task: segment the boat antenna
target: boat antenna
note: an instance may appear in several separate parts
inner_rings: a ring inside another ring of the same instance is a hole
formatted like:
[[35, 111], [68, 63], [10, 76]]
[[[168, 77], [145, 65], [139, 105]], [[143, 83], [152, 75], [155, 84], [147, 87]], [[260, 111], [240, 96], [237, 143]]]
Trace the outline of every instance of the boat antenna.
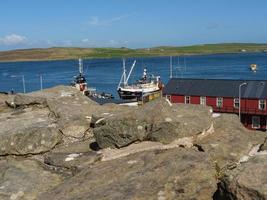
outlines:
[[170, 56], [170, 77], [171, 79], [173, 75], [172, 74], [172, 56]]
[[81, 58], [79, 58], [79, 72], [82, 76], [83, 72], [83, 62]]

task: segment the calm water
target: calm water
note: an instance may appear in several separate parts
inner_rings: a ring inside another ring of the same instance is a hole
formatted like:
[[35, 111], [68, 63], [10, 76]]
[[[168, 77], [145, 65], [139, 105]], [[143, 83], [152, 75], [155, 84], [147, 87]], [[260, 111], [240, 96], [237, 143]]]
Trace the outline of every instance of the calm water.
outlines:
[[[256, 79], [267, 80], [267, 53], [244, 53], [240, 54], [226, 54], [206, 55], [173, 57], [173, 76], [188, 78], [238, 79]], [[59, 84], [68, 85], [72, 80], [74, 75], [78, 74], [78, 61], [74, 60], [70, 60], [66, 61], [51, 61], [29, 62], [0, 63], [0, 91], [9, 91], [13, 89], [16, 92], [22, 92], [23, 90], [21, 74], [25, 76], [26, 90], [27, 92], [41, 89], [40, 88], [39, 74], [42, 74], [43, 78], [43, 87], [48, 88]], [[116, 89], [122, 73], [122, 63], [121, 59], [93, 59], [91, 60], [84, 60], [84, 66], [85, 76], [90, 87], [95, 87], [99, 92], [104, 91], [116, 95]], [[148, 71], [156, 75], [160, 75], [164, 83], [166, 84], [169, 78], [170, 71], [169, 67], [170, 59], [169, 57], [155, 57], [151, 58], [137, 58], [137, 63], [130, 79], [131, 83], [142, 75], [143, 68], [147, 67]], [[258, 70], [255, 74], [249, 70], [249, 65], [255, 62], [258, 66]], [[128, 72], [134, 59], [128, 59], [127, 62]]]

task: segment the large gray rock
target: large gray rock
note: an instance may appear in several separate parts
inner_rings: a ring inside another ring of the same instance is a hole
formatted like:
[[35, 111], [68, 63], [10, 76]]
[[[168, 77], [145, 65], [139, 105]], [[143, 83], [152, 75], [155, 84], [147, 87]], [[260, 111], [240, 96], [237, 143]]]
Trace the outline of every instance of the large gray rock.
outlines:
[[201, 146], [204, 151], [207, 152], [213, 162], [215, 162], [222, 168], [228, 167], [226, 165], [231, 165], [238, 162], [243, 156], [248, 155], [249, 151], [255, 146], [263, 143], [264, 139], [267, 135], [263, 132], [257, 131], [251, 131], [247, 129], [240, 123], [237, 115], [233, 114], [220, 114], [218, 117], [214, 118], [214, 132], [204, 137], [199, 138], [196, 143]]
[[20, 159], [20, 160], [8, 158], [7, 160], [0, 160], [0, 200], [32, 200], [36, 199], [39, 194], [45, 192], [61, 183], [63, 179], [60, 175], [53, 173], [45, 168], [43, 165], [36, 161], [27, 159]]
[[0, 155], [7, 155], [12, 154], [16, 155], [35, 154], [45, 152], [51, 150], [57, 144], [61, 141], [61, 134], [58, 130], [56, 126], [55, 122], [53, 118], [49, 117], [49, 111], [45, 108], [28, 108], [21, 110], [15, 110], [8, 112], [0, 113]]
[[21, 94], [17, 94], [13, 96], [13, 99], [11, 99], [8, 101], [7, 102], [8, 105], [15, 108], [23, 106], [40, 105], [46, 106], [46, 99], [41, 97], [36, 97], [29, 95]]
[[78, 199], [82, 200], [95, 199], [177, 199], [185, 200], [192, 199], [205, 200], [212, 199], [212, 195], [216, 190], [216, 182], [212, 172], [212, 168], [207, 157], [204, 153], [197, 152], [193, 150], [187, 150], [179, 148], [168, 150], [147, 151], [111, 161], [99, 162], [83, 170], [75, 176], [67, 180], [62, 184], [48, 192], [42, 194], [39, 198], [40, 200], [52, 199], [56, 200], [63, 199]]
[[257, 200], [255, 199], [263, 200], [267, 199], [267, 155], [257, 156], [252, 158], [247, 162], [242, 164], [236, 169], [227, 173], [221, 180], [218, 191], [215, 195], [216, 199], [235, 200]]
[[123, 113], [105, 117], [103, 116], [96, 119], [93, 125], [94, 129], [93, 132], [97, 142], [101, 148], [112, 147], [118, 147], [118, 148], [126, 146], [134, 142], [146, 140], [156, 141], [164, 143], [169, 143], [179, 138], [195, 136], [210, 128], [212, 125], [212, 121], [210, 109], [207, 107], [190, 105], [174, 104], [170, 106], [168, 102], [164, 99], [160, 99], [146, 104], [144, 106]]
[[62, 138], [60, 134], [57, 129], [53, 128], [41, 127], [30, 127], [32, 128], [21, 129], [17, 131], [13, 132], [5, 133], [4, 135], [0, 135], [0, 155], [18, 155], [37, 154], [46, 152], [54, 148], [60, 142]]

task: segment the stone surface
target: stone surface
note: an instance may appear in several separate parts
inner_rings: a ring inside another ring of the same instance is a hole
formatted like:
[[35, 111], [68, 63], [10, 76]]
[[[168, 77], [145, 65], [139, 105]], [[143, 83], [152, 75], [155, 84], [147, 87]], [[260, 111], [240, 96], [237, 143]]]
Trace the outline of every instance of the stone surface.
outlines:
[[260, 145], [259, 150], [260, 151], [267, 151], [267, 136], [264, 140], [264, 142]]
[[51, 150], [57, 144], [61, 141], [61, 135], [56, 126], [54, 119], [49, 117], [49, 113], [48, 109], [44, 108], [29, 108], [25, 109], [16, 109], [9, 112], [0, 113], [0, 155], [7, 155], [11, 154], [18, 155], [34, 154], [41, 153]]
[[211, 198], [216, 189], [216, 184], [213, 173], [211, 173], [212, 168], [205, 154], [191, 150], [187, 150], [179, 148], [168, 150], [148, 151], [128, 156], [123, 158], [110, 161], [96, 163], [88, 168], [86, 168], [72, 178], [50, 191], [42, 194], [39, 198], [44, 200], [49, 199], [78, 199], [82, 200], [95, 199], [187, 199], [193, 199], [206, 200]]
[[65, 121], [60, 123], [60, 130], [64, 135], [64, 136], [76, 138], [81, 138], [85, 137], [87, 131], [88, 132], [90, 128], [90, 122], [85, 120], [74, 120], [70, 121], [72, 120], [68, 121]]
[[237, 162], [245, 155], [248, 155], [249, 151], [255, 146], [262, 143], [267, 135], [263, 132], [257, 131], [251, 131], [247, 129], [240, 123], [237, 115], [231, 114], [220, 114], [220, 116], [214, 119], [214, 132], [207, 136], [199, 139], [195, 142], [202, 147], [205, 152], [207, 152], [213, 162], [217, 162], [220, 167], [222, 168]]
[[165, 99], [160, 99], [147, 104], [139, 108], [125, 113], [99, 118], [98, 122], [101, 120], [102, 127], [98, 124], [93, 130], [95, 138], [101, 148], [114, 147], [120, 148], [128, 145], [134, 142], [146, 140], [157, 141], [164, 143], [169, 143], [176, 139], [186, 137], [195, 136], [210, 128], [212, 124], [210, 108], [201, 106], [175, 105], [170, 106]]
[[57, 130], [53, 128], [41, 127], [36, 127], [34, 128], [26, 128], [15, 131], [16, 132], [10, 131], [9, 133], [5, 133], [2, 135], [0, 135], [0, 155], [18, 155], [37, 154], [46, 152], [50, 150], [56, 146], [61, 140], [62, 138], [60, 134]]
[[18, 107], [24, 106], [37, 105], [41, 105], [46, 106], [46, 99], [42, 97], [37, 97], [26, 94], [16, 94], [11, 96], [14, 98], [7, 100], [8, 105], [15, 108]]
[[247, 163], [242, 163], [239, 167], [232, 171], [228, 172], [228, 174], [222, 178], [221, 182], [219, 185], [219, 190], [216, 195], [216, 199], [223, 199], [230, 200], [234, 199], [241, 200], [252, 200], [257, 199], [262, 200], [267, 199], [267, 155], [263, 155], [259, 156], [252, 157]]
[[64, 180], [60, 175], [53, 173], [45, 168], [43, 165], [36, 161], [28, 159], [15, 159], [9, 158], [5, 160], [0, 160], [0, 200], [35, 200], [40, 193], [43, 193], [52, 188], [56, 186]]
[[57, 167], [62, 167], [71, 170], [73, 174], [75, 174], [79, 172], [85, 168], [88, 168], [88, 166], [93, 164], [101, 159], [101, 155], [93, 151], [87, 151], [89, 152], [77, 153], [49, 153], [45, 155], [44, 159], [44, 163]]

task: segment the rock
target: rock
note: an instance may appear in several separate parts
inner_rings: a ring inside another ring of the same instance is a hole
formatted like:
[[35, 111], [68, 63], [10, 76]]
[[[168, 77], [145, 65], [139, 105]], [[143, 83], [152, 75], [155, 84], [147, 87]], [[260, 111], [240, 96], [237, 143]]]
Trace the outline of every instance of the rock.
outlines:
[[88, 130], [90, 129], [90, 123], [88, 121], [84, 120], [73, 120], [68, 122], [64, 121], [64, 122], [60, 128], [61, 132], [65, 135], [64, 136], [76, 138], [83, 138]]
[[8, 95], [6, 94], [0, 93], [0, 113], [2, 112], [6, 112], [10, 111], [10, 107], [7, 106], [6, 103], [11, 98], [10, 96], [12, 95]]
[[11, 101], [7, 101], [7, 104], [15, 108], [18, 107], [24, 106], [37, 105], [44, 105], [45, 107], [46, 103], [46, 99], [41, 97], [36, 97], [28, 95], [22, 94], [18, 94], [14, 95], [12, 100]]
[[215, 199], [224, 199], [228, 200], [233, 199], [243, 200], [262, 199], [267, 199], [267, 155], [263, 156], [258, 156], [251, 158], [247, 163], [242, 163], [239, 167], [232, 171], [229, 171], [221, 180], [219, 184], [219, 188], [215, 195]]
[[17, 131], [13, 132], [6, 133], [2, 135], [0, 135], [0, 155], [18, 155], [37, 154], [46, 152], [50, 150], [56, 146], [61, 140], [61, 136], [57, 130], [53, 128], [41, 127], [34, 127], [36, 128], [30, 127], [32, 128], [21, 129]]
[[0, 200], [17, 200], [21, 199], [26, 200], [31, 200], [36, 199], [39, 194], [45, 192], [61, 183], [64, 180], [61, 176], [51, 172], [45, 168], [42, 164], [36, 161], [28, 159], [13, 159], [9, 158], [6, 160], [0, 160]]
[[237, 115], [233, 114], [221, 114], [220, 116], [214, 119], [214, 132], [211, 134], [201, 138], [195, 142], [202, 147], [205, 152], [207, 152], [213, 162], [217, 162], [218, 165], [222, 168], [233, 163], [237, 163], [243, 156], [248, 155], [249, 151], [255, 146], [262, 143], [262, 142], [266, 136], [265, 133], [258, 131], [251, 131], [247, 129], [240, 123]]
[[49, 112], [47, 108], [27, 108], [20, 110], [12, 110], [12, 112], [0, 113], [0, 155], [6, 155], [13, 154], [17, 155], [34, 154], [45, 152], [51, 150], [57, 144], [61, 141], [61, 134], [58, 130], [53, 118], [49, 117]]
[[193, 150], [187, 150], [179, 148], [168, 150], [148, 151], [131, 155], [123, 158], [102, 162], [98, 162], [83, 170], [75, 176], [67, 180], [62, 184], [38, 197], [42, 200], [51, 199], [78, 199], [82, 200], [93, 199], [187, 199], [196, 199], [203, 200], [212, 199], [212, 195], [216, 190], [216, 183], [209, 161], [204, 153], [197, 152]]
[[61, 167], [72, 170], [72, 174], [75, 174], [79, 172], [83, 169], [88, 167], [90, 165], [101, 159], [101, 155], [93, 151], [86, 151], [88, 152], [79, 153], [75, 152], [77, 153], [49, 153], [45, 155], [44, 159], [44, 163], [46, 163], [46, 164], [58, 167]]
[[73, 154], [71, 153], [86, 153], [90, 151], [91, 151], [90, 144], [95, 141], [90, 140], [92, 141], [85, 140], [87, 141], [81, 141], [75, 142], [68, 144], [60, 144], [55, 147], [51, 152], [54, 153]]
[[264, 142], [260, 145], [259, 150], [260, 151], [267, 151], [267, 136], [264, 140]]
[[113, 116], [102, 117], [102, 118], [93, 116], [92, 119], [96, 119], [101, 122], [93, 130], [96, 141], [101, 148], [114, 147], [120, 148], [128, 145], [134, 142], [146, 140], [156, 141], [164, 143], [169, 143], [179, 138], [195, 136], [210, 128], [212, 124], [210, 108], [201, 106], [175, 105], [170, 106], [165, 99], [160, 99], [146, 104], [143, 106], [134, 110], [130, 110], [121, 114], [117, 114]]
[[100, 127], [93, 130], [95, 139], [101, 148], [114, 147], [120, 148], [128, 145], [132, 143], [138, 141], [144, 141], [148, 133], [148, 128], [149, 124], [145, 122], [139, 122], [139, 121], [135, 119], [131, 119], [127, 118], [129, 119], [123, 119], [119, 120], [119, 119], [107, 121], [105, 125]]

